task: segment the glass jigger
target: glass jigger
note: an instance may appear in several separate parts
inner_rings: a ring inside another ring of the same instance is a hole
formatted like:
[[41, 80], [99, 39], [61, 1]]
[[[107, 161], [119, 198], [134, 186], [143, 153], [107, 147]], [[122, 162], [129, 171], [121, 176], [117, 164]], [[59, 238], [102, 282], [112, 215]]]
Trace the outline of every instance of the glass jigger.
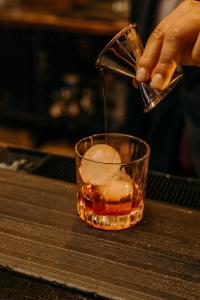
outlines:
[[[102, 69], [107, 69], [128, 77], [132, 78], [136, 78], [136, 71], [137, 63], [143, 52], [143, 48], [141, 40], [138, 32], [138, 28], [137, 24], [130, 24], [117, 34], [105, 47], [100, 53], [97, 59], [96, 63], [96, 67], [101, 70]], [[181, 79], [182, 75], [175, 72], [169, 85], [165, 90], [159, 91], [155, 90], [150, 87], [149, 83], [145, 82], [139, 83], [139, 87], [142, 95], [142, 104], [145, 112], [147, 112], [156, 106], [174, 87]]]
[[111, 230], [117, 230], [127, 228], [137, 223], [142, 219], [143, 213], [150, 152], [150, 148], [146, 142], [136, 137], [128, 135], [115, 133], [107, 133], [93, 135], [82, 139], [75, 145], [76, 161], [77, 187], [78, 192], [77, 199], [77, 208], [80, 218], [89, 225], [100, 229]]

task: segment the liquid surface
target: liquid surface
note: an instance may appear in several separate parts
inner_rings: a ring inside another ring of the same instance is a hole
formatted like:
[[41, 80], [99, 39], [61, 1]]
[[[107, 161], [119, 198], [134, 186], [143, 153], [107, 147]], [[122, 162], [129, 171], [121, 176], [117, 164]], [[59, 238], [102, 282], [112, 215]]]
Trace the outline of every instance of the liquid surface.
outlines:
[[117, 230], [127, 228], [137, 223], [142, 219], [144, 204], [144, 198], [142, 193], [138, 188], [136, 184], [133, 184], [133, 194], [122, 198], [116, 201], [112, 199], [112, 201], [106, 200], [103, 197], [96, 186], [89, 184], [85, 184], [82, 188], [81, 192], [78, 193], [78, 203], [77, 201], [78, 212], [82, 220], [89, 224], [91, 226], [96, 227], [101, 229], [112, 230]]

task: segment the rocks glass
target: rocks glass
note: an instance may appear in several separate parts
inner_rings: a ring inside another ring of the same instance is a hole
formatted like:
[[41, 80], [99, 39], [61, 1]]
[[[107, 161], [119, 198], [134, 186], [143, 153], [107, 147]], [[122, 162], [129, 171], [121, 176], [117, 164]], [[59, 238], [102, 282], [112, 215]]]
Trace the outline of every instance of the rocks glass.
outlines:
[[137, 223], [142, 219], [144, 207], [149, 158], [150, 154], [150, 149], [147, 143], [139, 138], [129, 135], [114, 133], [106, 133], [93, 135], [84, 138], [77, 143], [75, 147], [76, 161], [77, 193], [77, 208], [80, 218], [89, 225], [98, 228], [108, 230], [117, 230], [127, 228]]

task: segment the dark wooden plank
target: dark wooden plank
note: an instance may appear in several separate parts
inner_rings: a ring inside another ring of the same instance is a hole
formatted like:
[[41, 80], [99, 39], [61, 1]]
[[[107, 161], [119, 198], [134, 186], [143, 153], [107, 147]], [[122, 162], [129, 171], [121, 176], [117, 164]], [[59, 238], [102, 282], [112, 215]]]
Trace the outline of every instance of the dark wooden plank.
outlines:
[[[44, 300], [97, 300], [96, 296], [90, 296], [86, 294], [81, 293], [76, 290], [68, 289], [54, 284], [54, 285], [44, 281], [38, 280], [29, 276], [24, 276], [4, 269], [0, 269], [0, 300], [39, 300], [37, 299]], [[103, 299], [98, 297], [98, 300]]]
[[200, 299], [200, 212], [169, 205], [153, 201], [146, 201], [144, 218], [140, 224], [127, 230], [109, 232], [95, 229], [88, 226], [79, 219], [76, 212], [76, 189], [75, 185], [30, 175], [19, 174], [1, 170], [0, 176], [0, 266], [13, 269], [18, 272], [76, 289], [113, 299]]

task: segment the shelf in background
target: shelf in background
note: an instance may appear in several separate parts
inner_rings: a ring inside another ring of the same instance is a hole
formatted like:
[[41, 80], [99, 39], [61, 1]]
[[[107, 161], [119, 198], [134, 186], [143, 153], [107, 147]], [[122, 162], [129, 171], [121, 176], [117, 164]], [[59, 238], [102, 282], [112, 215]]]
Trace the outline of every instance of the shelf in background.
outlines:
[[0, 9], [0, 25], [7, 25], [27, 27], [51, 28], [56, 29], [70, 31], [72, 32], [85, 33], [104, 35], [113, 35], [119, 31], [129, 23], [129, 21], [124, 20], [104, 20], [85, 18], [76, 13], [75, 17], [72, 13], [66, 14], [55, 14], [49, 11], [34, 9], [6, 8], [8, 9]]

